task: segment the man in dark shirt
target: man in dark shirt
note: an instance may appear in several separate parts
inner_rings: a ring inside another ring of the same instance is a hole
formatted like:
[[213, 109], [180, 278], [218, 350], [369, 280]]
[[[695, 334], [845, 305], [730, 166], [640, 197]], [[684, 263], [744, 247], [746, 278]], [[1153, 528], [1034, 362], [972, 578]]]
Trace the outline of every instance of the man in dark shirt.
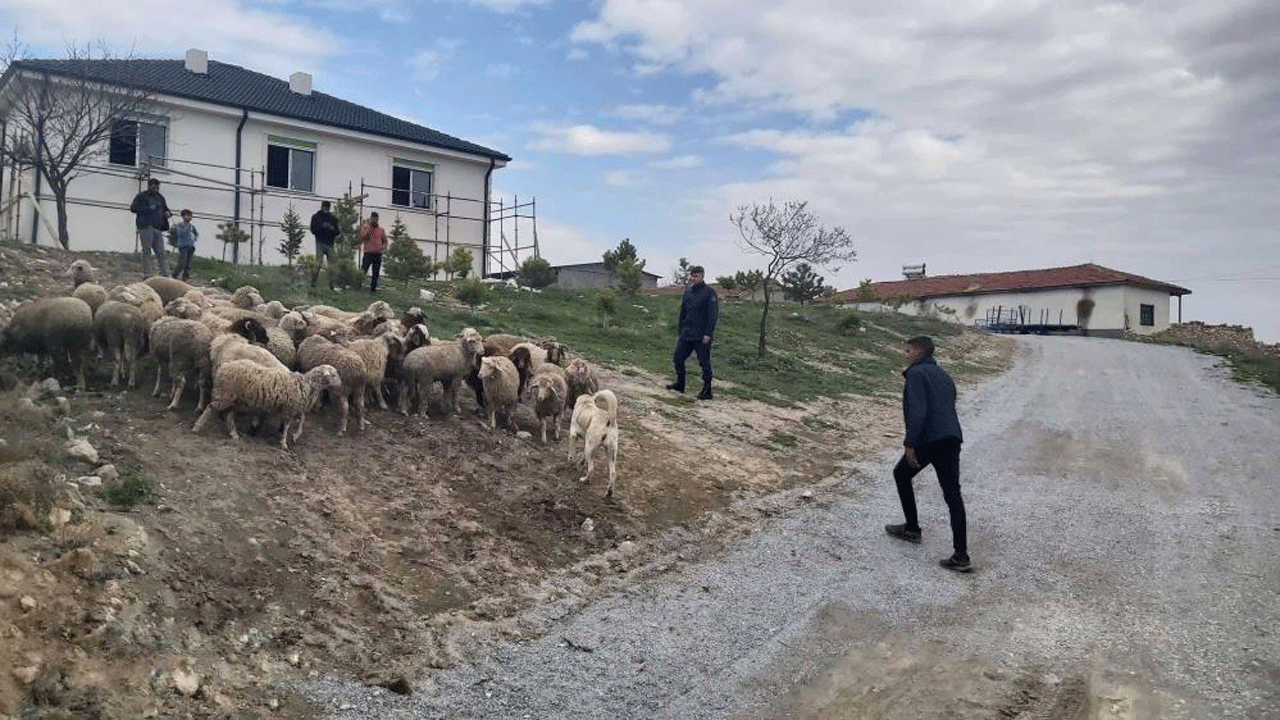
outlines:
[[135, 215], [135, 222], [140, 241], [144, 279], [151, 275], [151, 255], [155, 255], [158, 269], [161, 276], [169, 276], [168, 261], [163, 232], [168, 229], [168, 219], [172, 214], [164, 197], [160, 192], [160, 181], [153, 177], [148, 180], [146, 191], [139, 192], [132, 202], [130, 209]]
[[908, 366], [904, 371], [903, 409], [905, 426], [904, 453], [893, 472], [906, 523], [885, 526], [888, 535], [914, 543], [921, 543], [921, 538], [912, 480], [926, 465], [933, 465], [949, 509], [953, 541], [953, 555], [940, 561], [942, 567], [959, 572], [970, 572], [972, 568], [967, 551], [966, 518], [959, 480], [959, 459], [963, 438], [956, 409], [956, 388], [951, 376], [934, 361], [934, 342], [928, 336], [918, 336], [907, 341]]
[[314, 288], [317, 281], [321, 266], [324, 265], [329, 283], [330, 290], [334, 290], [332, 267], [334, 244], [340, 233], [339, 225], [336, 217], [330, 211], [331, 203], [326, 200], [321, 202], [321, 209], [311, 216], [310, 229], [315, 237], [316, 257], [316, 264], [309, 284]]
[[718, 297], [714, 290], [704, 282], [704, 267], [692, 266], [689, 273], [689, 285], [683, 296], [678, 323], [678, 338], [673, 358], [677, 380], [665, 387], [683, 393], [685, 389], [686, 375], [685, 364], [690, 354], [696, 352], [701, 369], [703, 384], [702, 389], [697, 398], [701, 400], [712, 400], [712, 371], [710, 351], [718, 316]]

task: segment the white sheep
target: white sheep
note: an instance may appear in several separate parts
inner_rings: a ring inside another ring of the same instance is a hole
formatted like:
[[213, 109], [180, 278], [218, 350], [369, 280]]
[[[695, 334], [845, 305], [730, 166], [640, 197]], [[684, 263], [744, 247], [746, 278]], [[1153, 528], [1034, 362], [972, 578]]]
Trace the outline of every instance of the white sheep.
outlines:
[[95, 271], [87, 259], [77, 259], [70, 264], [67, 273], [72, 279], [74, 289], [82, 284], [96, 282]]
[[418, 348], [407, 354], [403, 363], [403, 383], [401, 397], [401, 412], [408, 415], [410, 399], [417, 405], [419, 415], [425, 415], [430, 389], [434, 382], [441, 382], [446, 411], [460, 412], [457, 391], [458, 385], [478, 364], [483, 352], [483, 339], [474, 328], [465, 328], [454, 343], [433, 344]]
[[117, 285], [107, 292], [107, 299], [125, 302], [136, 306], [141, 310], [148, 323], [153, 322], [163, 316], [164, 303], [158, 293], [146, 283], [140, 282], [126, 285]]
[[267, 349], [260, 345], [255, 345], [245, 338], [239, 335], [230, 333], [214, 334], [210, 347], [211, 370], [215, 375], [220, 366], [225, 363], [236, 360], [249, 360], [269, 369], [289, 369], [273, 354]]
[[512, 427], [512, 413], [519, 400], [519, 375], [514, 365], [508, 358], [497, 355], [482, 358], [478, 374], [479, 379], [483, 386], [485, 403], [489, 417], [489, 430], [496, 430], [496, 420], [499, 412], [503, 415], [504, 424]]
[[115, 300], [106, 300], [94, 314], [94, 337], [98, 345], [113, 363], [111, 386], [118, 386], [126, 369], [128, 374], [127, 382], [129, 387], [137, 387], [137, 372], [138, 358], [146, 353], [150, 323], [139, 307], [128, 302]]
[[235, 425], [235, 412], [245, 412], [260, 416], [282, 415], [284, 419], [281, 438], [281, 449], [288, 450], [289, 427], [296, 419], [296, 427], [293, 437], [295, 444], [302, 433], [306, 415], [322, 391], [340, 388], [342, 382], [336, 369], [328, 365], [318, 365], [304, 374], [285, 370], [270, 370], [250, 361], [240, 360], [226, 363], [215, 372], [211, 400], [193, 427], [193, 432], [199, 432], [213, 415], [223, 413], [228, 433], [232, 439], [240, 440]]
[[231, 305], [242, 309], [251, 310], [256, 306], [264, 304], [264, 300], [260, 292], [255, 288], [251, 286], [243, 286], [236, 289], [232, 294], [230, 300]]
[[143, 282], [156, 291], [164, 305], [173, 300], [184, 296], [195, 288], [189, 284], [179, 279], [160, 275], [156, 275], [146, 278]]
[[24, 303], [15, 309], [7, 324], [0, 328], [0, 354], [33, 353], [43, 358], [50, 358], [57, 369], [68, 362], [77, 379], [78, 389], [86, 390], [85, 362], [91, 351], [94, 335], [93, 311], [82, 299], [70, 297], [40, 299]]
[[[199, 396], [196, 411], [202, 411], [206, 405], [207, 389], [211, 381], [211, 344], [213, 337], [212, 331], [198, 320], [167, 316], [152, 324], [149, 334], [151, 352], [159, 364], [153, 396], [159, 396], [163, 376], [168, 373], [172, 380], [171, 399], [168, 409], [175, 410], [179, 408], [181, 396], [186, 386], [189, 374], [196, 373]], [[179, 299], [170, 304], [187, 302]]]
[[84, 282], [77, 285], [70, 296], [84, 300], [90, 307], [94, 312], [107, 298], [107, 290], [101, 285], [94, 282]]
[[297, 357], [299, 367], [305, 371], [321, 365], [330, 365], [337, 369], [341, 380], [341, 387], [332, 396], [336, 394], [340, 412], [340, 425], [337, 436], [346, 434], [350, 406], [354, 405], [358, 430], [364, 430], [367, 424], [364, 413], [367, 372], [363, 359], [356, 353], [342, 345], [340, 336], [332, 331], [308, 337], [298, 346]]
[[288, 311], [280, 301], [274, 300], [254, 307], [254, 311], [264, 316], [278, 321]]
[[561, 369], [556, 366], [547, 364], [529, 379], [528, 393], [534, 401], [534, 410], [540, 425], [541, 441], [544, 445], [547, 441], [547, 425], [549, 420], [553, 422], [554, 437], [558, 441], [560, 437], [560, 420], [565, 410], [568, 391], [567, 383], [563, 374], [552, 371], [548, 368]]
[[259, 319], [251, 317], [242, 317], [231, 324], [228, 331], [244, 337], [254, 343], [260, 345], [268, 350], [284, 365], [291, 368], [296, 365], [296, 348], [290, 335], [278, 327], [264, 327]]
[[392, 334], [386, 334], [378, 337], [353, 339], [347, 342], [347, 347], [361, 357], [366, 369], [366, 390], [373, 393], [380, 408], [384, 410], [388, 409], [383, 390], [383, 382], [386, 376], [389, 358], [393, 352], [399, 352], [403, 346], [402, 340]]

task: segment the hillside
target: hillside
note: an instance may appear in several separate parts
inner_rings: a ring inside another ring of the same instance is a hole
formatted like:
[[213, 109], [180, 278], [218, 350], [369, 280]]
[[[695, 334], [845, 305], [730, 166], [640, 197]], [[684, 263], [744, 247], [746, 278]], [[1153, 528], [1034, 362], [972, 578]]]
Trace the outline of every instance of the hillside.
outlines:
[[[316, 717], [306, 700], [275, 689], [277, 683], [329, 670], [406, 690], [420, 682], [420, 669], [464, 662], [487, 635], [536, 636], [515, 618], [521, 609], [554, 599], [570, 611], [628, 574], [654, 572], [681, 558], [697, 556], [798, 496], [792, 490], [821, 481], [848, 461], [881, 451], [898, 440], [902, 339], [924, 331], [938, 337], [940, 360], [962, 380], [1007, 368], [1010, 341], [894, 314], [862, 317], [861, 326], [841, 332], [839, 313], [827, 307], [778, 306], [765, 361], [754, 358], [758, 306], [724, 302], [716, 346], [717, 400], [703, 404], [665, 390], [679, 298], [622, 298], [608, 328], [600, 327], [593, 294], [550, 291], [530, 295], [501, 286], [475, 311], [448, 300], [448, 285], [432, 284], [436, 302], [388, 283], [381, 295], [398, 310], [421, 305], [435, 336], [447, 339], [462, 328], [556, 337], [598, 367], [602, 385], [620, 394], [622, 442], [616, 498], [604, 501], [602, 475], [583, 486], [560, 446], [486, 430], [465, 388], [461, 415], [420, 420], [373, 409], [369, 430], [338, 438], [332, 408], [318, 409], [296, 447], [286, 454], [262, 438], [232, 442], [219, 427], [193, 434], [194, 399], [173, 413], [149, 393], [156, 367], [148, 359], [137, 390], [112, 389], [99, 366], [86, 393], [30, 387], [32, 364], [28, 359], [0, 359], [0, 436], [0, 633], [11, 639], [0, 650], [0, 715], [38, 706], [50, 717]], [[134, 258], [0, 244], [0, 302], [71, 291], [65, 269], [74, 258], [89, 258], [105, 287], [140, 278]], [[283, 268], [235, 269], [202, 259], [193, 270], [193, 284], [251, 285], [288, 306], [321, 303], [362, 310], [368, 292], [310, 293]], [[70, 459], [64, 449], [69, 437], [88, 440], [100, 458], [92, 463]], [[115, 466], [101, 487], [84, 483], [105, 463]], [[531, 411], [523, 407], [516, 420], [523, 430], [537, 430]]]

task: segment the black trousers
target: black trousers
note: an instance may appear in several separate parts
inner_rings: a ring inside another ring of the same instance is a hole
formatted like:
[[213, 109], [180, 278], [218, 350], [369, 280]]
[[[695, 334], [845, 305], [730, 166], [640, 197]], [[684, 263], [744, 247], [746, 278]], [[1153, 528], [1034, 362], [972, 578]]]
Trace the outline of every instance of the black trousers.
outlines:
[[949, 510], [955, 554], [967, 555], [967, 538], [966, 517], [959, 479], [959, 464], [961, 444], [957, 439], [945, 439], [914, 448], [920, 468], [912, 468], [903, 457], [895, 467], [893, 473], [904, 514], [907, 529], [919, 531], [916, 503], [912, 480], [922, 470], [931, 464], [934, 468]]
[[696, 352], [701, 371], [704, 388], [710, 388], [712, 380], [712, 370], [710, 354], [710, 344], [702, 342], [702, 340], [688, 340], [680, 339], [677, 343], [673, 357], [676, 374], [676, 382], [682, 389], [685, 385], [686, 377], [685, 364], [690, 354]]
[[383, 257], [383, 253], [364, 253], [362, 261], [362, 273], [367, 272], [372, 268], [372, 272], [370, 289], [371, 293], [376, 291]]

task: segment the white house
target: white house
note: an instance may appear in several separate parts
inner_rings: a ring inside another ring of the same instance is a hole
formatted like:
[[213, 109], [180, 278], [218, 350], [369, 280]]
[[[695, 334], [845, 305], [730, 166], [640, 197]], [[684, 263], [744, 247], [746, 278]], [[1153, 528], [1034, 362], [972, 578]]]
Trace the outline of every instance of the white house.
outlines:
[[[306, 223], [324, 199], [336, 200], [347, 194], [362, 198], [361, 217], [377, 210], [385, 227], [398, 215], [429, 257], [442, 259], [458, 246], [471, 249], [477, 275], [490, 271], [490, 200], [492, 172], [511, 161], [506, 154], [312, 90], [312, 76], [299, 72], [284, 81], [234, 65], [210, 61], [202, 50], [189, 50], [184, 60], [26, 60], [15, 62], [0, 81], [0, 99], [14, 73], [46, 74], [120, 85], [123, 81], [154, 96], [153, 111], [119, 122], [102, 158], [69, 185], [69, 228], [72, 250], [134, 251], [137, 238], [129, 205], [148, 175], [158, 177], [171, 210], [191, 209], [203, 236], [197, 254], [218, 257], [224, 248], [214, 237], [218, 223], [233, 222], [251, 234], [267, 263], [281, 262], [279, 221], [291, 204]], [[15, 174], [3, 167], [1, 198], [7, 206], [0, 218], [10, 234], [29, 242], [51, 243], [55, 205], [46, 185], [31, 172]], [[31, 192], [40, 204], [37, 215], [22, 194]], [[306, 236], [303, 252], [311, 251], [314, 238]], [[248, 249], [241, 247], [238, 260], [245, 261]]]
[[836, 293], [831, 302], [862, 309], [894, 308], [908, 314], [927, 315], [954, 322], [983, 326], [1041, 325], [1051, 329], [1085, 328], [1090, 335], [1118, 336], [1128, 332], [1148, 335], [1170, 327], [1170, 297], [1178, 297], [1177, 320], [1181, 323], [1181, 297], [1192, 291], [1172, 284], [1091, 264], [1076, 266], [1008, 272], [967, 274], [927, 277], [914, 277], [898, 281], [872, 283], [865, 289], [855, 288]]

